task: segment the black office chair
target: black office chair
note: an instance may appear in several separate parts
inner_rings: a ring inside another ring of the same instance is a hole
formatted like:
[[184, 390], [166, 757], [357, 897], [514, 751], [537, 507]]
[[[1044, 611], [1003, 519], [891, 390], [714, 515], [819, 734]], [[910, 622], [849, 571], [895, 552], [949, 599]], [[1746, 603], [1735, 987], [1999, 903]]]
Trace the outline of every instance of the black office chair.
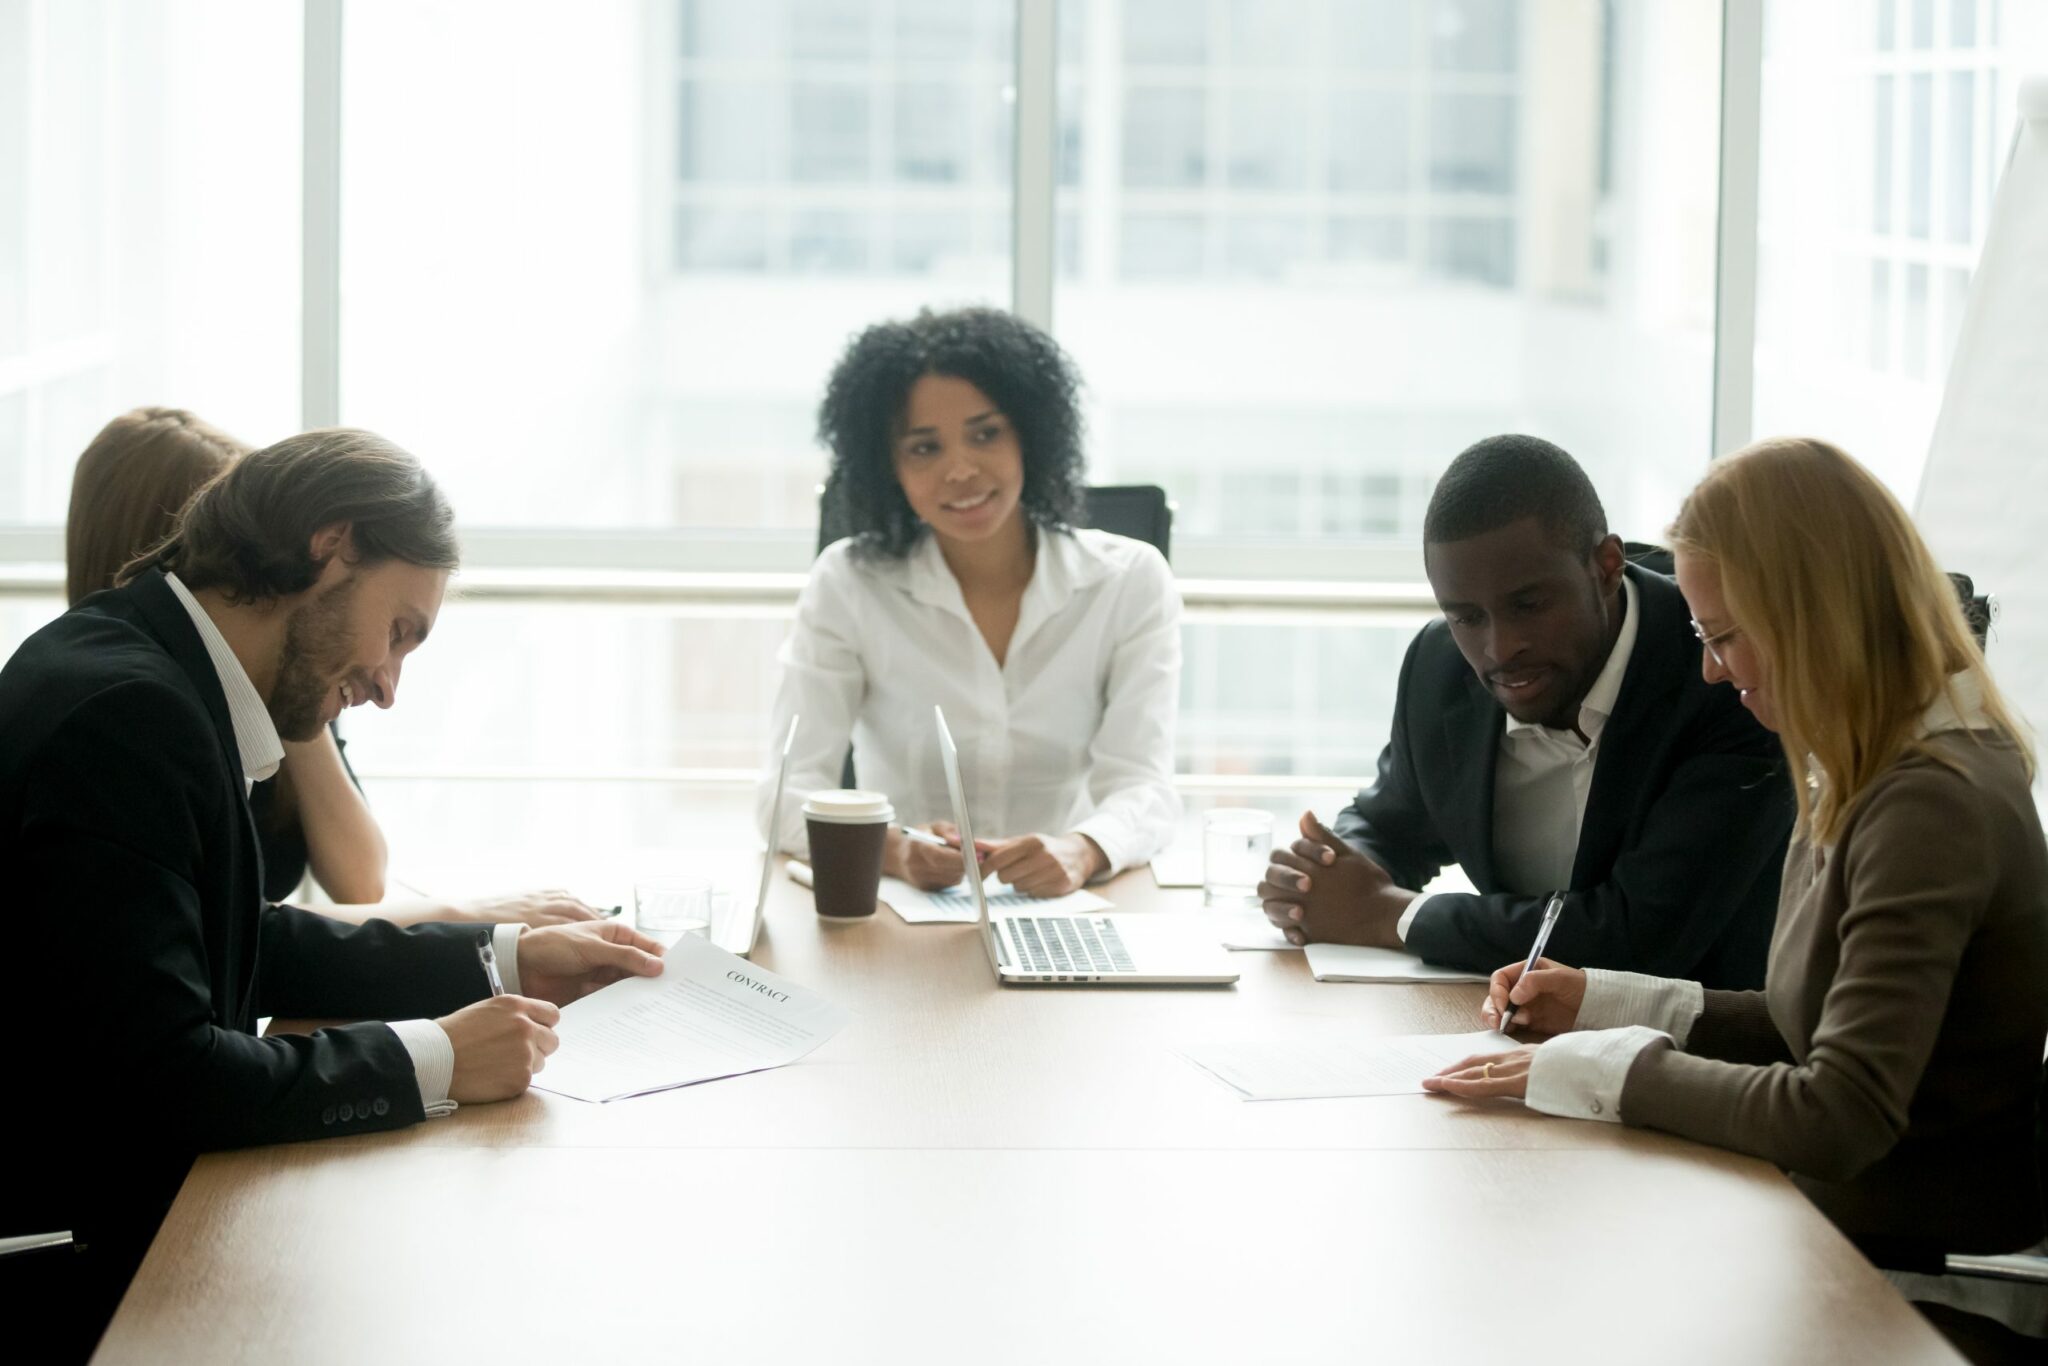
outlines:
[[[1121, 486], [1093, 486], [1086, 489], [1080, 525], [1147, 542], [1169, 561], [1173, 508], [1163, 488], [1155, 485], [1125, 485]], [[819, 487], [819, 529], [814, 554], [852, 533], [840, 489], [829, 482]], [[853, 755], [850, 747], [842, 767], [842, 787], [851, 789], [857, 786]]]
[[1667, 577], [1673, 576], [1675, 571], [1673, 552], [1667, 548], [1655, 544], [1624, 541], [1623, 548], [1626, 561]]

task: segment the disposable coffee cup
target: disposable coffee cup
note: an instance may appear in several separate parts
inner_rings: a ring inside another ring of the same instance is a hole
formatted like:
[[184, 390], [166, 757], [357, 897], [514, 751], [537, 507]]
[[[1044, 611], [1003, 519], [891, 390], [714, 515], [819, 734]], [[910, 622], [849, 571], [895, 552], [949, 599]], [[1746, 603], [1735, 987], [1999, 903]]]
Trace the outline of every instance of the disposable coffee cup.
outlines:
[[858, 790], [830, 790], [811, 793], [802, 810], [807, 824], [816, 911], [823, 916], [846, 919], [870, 916], [875, 914], [887, 832], [896, 817], [893, 807], [886, 795]]

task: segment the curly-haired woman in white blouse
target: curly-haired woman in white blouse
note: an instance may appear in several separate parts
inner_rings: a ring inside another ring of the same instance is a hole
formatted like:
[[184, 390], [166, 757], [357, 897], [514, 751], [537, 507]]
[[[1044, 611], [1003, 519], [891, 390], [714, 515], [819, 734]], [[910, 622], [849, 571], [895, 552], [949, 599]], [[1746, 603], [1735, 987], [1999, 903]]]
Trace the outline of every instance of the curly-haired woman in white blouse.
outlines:
[[851, 743], [862, 787], [889, 795], [900, 819], [954, 843], [945, 849], [890, 832], [884, 871], [929, 889], [954, 884], [963, 873], [931, 713], [940, 704], [959, 746], [981, 863], [1023, 893], [1052, 897], [1147, 860], [1171, 839], [1180, 811], [1171, 776], [1180, 668], [1180, 600], [1165, 559], [1148, 544], [1076, 526], [1083, 491], [1076, 373], [1045, 333], [998, 309], [965, 309], [872, 326], [855, 339], [835, 369], [820, 409], [819, 433], [832, 452], [830, 491], [846, 510], [852, 533], [820, 554], [799, 601], [796, 624], [780, 655], [783, 673], [771, 733], [780, 737], [793, 714], [802, 716], [782, 810], [768, 811], [772, 788], [762, 787], [760, 820], [772, 846], [801, 854], [806, 849], [801, 804], [808, 791], [836, 786]]

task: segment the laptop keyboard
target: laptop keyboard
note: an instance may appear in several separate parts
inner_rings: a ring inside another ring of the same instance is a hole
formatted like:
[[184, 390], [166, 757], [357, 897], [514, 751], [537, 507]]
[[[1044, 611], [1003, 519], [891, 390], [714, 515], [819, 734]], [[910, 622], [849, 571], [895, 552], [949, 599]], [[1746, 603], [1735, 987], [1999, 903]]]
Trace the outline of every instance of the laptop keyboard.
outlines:
[[1104, 917], [1057, 916], [1051, 917], [1010, 916], [1004, 919], [1021, 968], [1031, 972], [1061, 975], [1131, 973], [1136, 971], [1112, 920]]

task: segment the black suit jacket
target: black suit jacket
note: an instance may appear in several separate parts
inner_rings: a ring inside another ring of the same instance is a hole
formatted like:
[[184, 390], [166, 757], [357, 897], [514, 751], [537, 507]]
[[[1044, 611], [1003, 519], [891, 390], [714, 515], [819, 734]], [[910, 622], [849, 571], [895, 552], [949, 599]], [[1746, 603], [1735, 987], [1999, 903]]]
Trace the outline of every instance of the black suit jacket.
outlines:
[[[1635, 647], [1600, 742], [1567, 898], [1546, 955], [1563, 963], [1691, 979], [1716, 988], [1761, 988], [1794, 806], [1780, 746], [1742, 707], [1734, 688], [1705, 684], [1686, 606], [1673, 581], [1631, 564], [1640, 616]], [[1506, 714], [1459, 652], [1444, 621], [1433, 621], [1417, 636], [1403, 663], [1390, 742], [1380, 758], [1377, 781], [1341, 812], [1334, 830], [1384, 867], [1399, 886], [1418, 890], [1448, 863], [1459, 863], [1479, 893], [1439, 895], [1411, 924], [1407, 946], [1426, 959], [1483, 972], [1527, 957], [1549, 889], [1510, 889], [1500, 884], [1493, 862], [1494, 775]]]
[[90, 1277], [117, 1294], [196, 1151], [395, 1128], [424, 1117], [410, 1056], [385, 1025], [360, 1023], [297, 1037], [257, 1038], [259, 1015], [392, 1019], [440, 1016], [488, 993], [475, 950], [476, 927], [349, 925], [262, 900], [262, 867], [224, 692], [195, 626], [159, 572], [93, 597], [29, 638], [0, 672], [0, 868], [6, 869], [12, 1020], [9, 1145], [26, 1149], [0, 1194], [0, 1233], [74, 1229], [89, 1246]]

